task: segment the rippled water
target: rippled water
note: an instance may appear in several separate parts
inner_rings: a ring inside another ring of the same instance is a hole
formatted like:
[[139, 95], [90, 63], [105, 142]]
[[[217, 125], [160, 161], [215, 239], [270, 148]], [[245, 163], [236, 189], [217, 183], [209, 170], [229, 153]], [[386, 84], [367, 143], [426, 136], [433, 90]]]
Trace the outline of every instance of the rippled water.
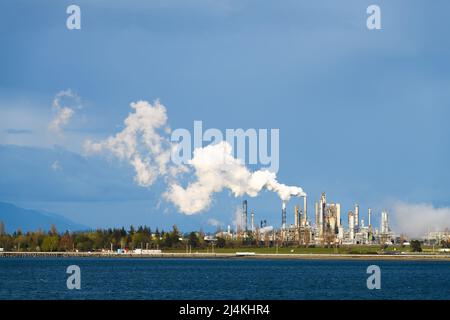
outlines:
[[[127, 259], [54, 258], [50, 259], [36, 258], [1, 258], [0, 263], [0, 299], [450, 299], [450, 262], [418, 261], [283, 260], [187, 259]], [[368, 290], [366, 284], [367, 277], [366, 268], [373, 264], [381, 267], [381, 290]], [[66, 284], [67, 276], [66, 270], [69, 265], [78, 265], [81, 269], [81, 290], [68, 290]]]

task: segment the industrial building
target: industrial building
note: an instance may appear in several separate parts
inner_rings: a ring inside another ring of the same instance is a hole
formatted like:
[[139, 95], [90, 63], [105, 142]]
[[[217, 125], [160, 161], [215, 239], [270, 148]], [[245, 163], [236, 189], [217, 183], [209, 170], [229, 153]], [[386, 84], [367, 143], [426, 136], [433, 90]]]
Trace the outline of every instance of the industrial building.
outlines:
[[242, 204], [242, 221], [233, 235], [229, 226], [227, 232], [222, 232], [221, 236], [231, 239], [239, 238], [248, 239], [267, 244], [286, 244], [306, 246], [315, 245], [331, 246], [335, 245], [380, 244], [392, 244], [398, 239], [389, 227], [389, 216], [387, 211], [383, 210], [380, 214], [380, 225], [378, 229], [372, 225], [373, 213], [371, 208], [367, 208], [367, 220], [364, 219], [360, 209], [360, 205], [356, 203], [352, 209], [348, 211], [346, 227], [343, 223], [342, 206], [337, 202], [328, 202], [326, 193], [322, 192], [319, 200], [315, 203], [313, 221], [308, 219], [308, 204], [306, 195], [302, 197], [303, 201], [302, 205], [296, 203], [293, 208], [293, 224], [288, 224], [288, 208], [286, 202], [282, 202], [281, 213], [281, 223], [279, 228], [268, 226], [266, 220], [261, 220], [259, 224], [255, 223], [255, 212], [251, 209], [250, 220], [250, 225], [248, 219], [248, 203], [245, 199]]

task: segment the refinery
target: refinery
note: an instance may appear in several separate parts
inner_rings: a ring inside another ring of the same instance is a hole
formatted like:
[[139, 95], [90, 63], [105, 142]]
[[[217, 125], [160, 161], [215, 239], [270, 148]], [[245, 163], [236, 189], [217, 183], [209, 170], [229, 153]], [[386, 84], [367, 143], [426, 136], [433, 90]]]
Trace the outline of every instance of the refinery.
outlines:
[[[367, 245], [376, 244], [387, 245], [396, 244], [407, 240], [403, 235], [396, 235], [389, 226], [389, 213], [385, 210], [380, 211], [380, 225], [375, 227], [372, 223], [374, 213], [370, 207], [365, 214], [361, 213], [359, 204], [355, 204], [344, 217], [341, 213], [341, 203], [327, 202], [327, 197], [324, 191], [314, 206], [314, 215], [309, 218], [308, 213], [308, 203], [306, 194], [302, 196], [302, 205], [295, 205], [293, 209], [293, 224], [287, 224], [288, 215], [286, 202], [282, 201], [281, 216], [281, 224], [279, 228], [268, 225], [266, 220], [261, 220], [257, 224], [255, 212], [251, 209], [249, 217], [248, 200], [243, 200], [240, 221], [233, 233], [229, 225], [226, 231], [217, 232], [216, 237], [222, 237], [228, 239], [239, 239], [251, 238], [260, 243], [272, 244], [299, 245], [303, 246], [316, 245], [326, 246], [341, 245]], [[347, 227], [344, 228], [343, 219], [347, 219]]]

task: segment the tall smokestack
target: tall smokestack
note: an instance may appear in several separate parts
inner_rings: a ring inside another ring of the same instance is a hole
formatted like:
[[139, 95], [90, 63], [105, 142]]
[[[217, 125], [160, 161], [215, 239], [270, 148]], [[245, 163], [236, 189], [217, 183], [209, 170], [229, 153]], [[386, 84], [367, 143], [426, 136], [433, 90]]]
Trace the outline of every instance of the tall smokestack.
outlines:
[[255, 231], [254, 228], [255, 230], [254, 225], [254, 213], [252, 209], [251, 214], [251, 229], [252, 233]]
[[324, 227], [324, 218], [326, 206], [326, 193], [324, 192], [322, 192], [319, 209], [319, 235], [321, 236], [323, 235]]
[[298, 205], [295, 205], [294, 212], [294, 224], [297, 229], [299, 226], [299, 210]]
[[317, 202], [315, 202], [315, 224], [318, 228], [319, 224], [319, 203]]
[[371, 226], [371, 208], [369, 208], [368, 211], [368, 225], [370, 229]]
[[384, 209], [381, 214], [381, 232], [382, 234], [386, 234], [389, 233], [388, 215], [388, 214]]
[[286, 227], [286, 204], [283, 200], [282, 205], [282, 229], [284, 230]]
[[340, 203], [336, 203], [336, 215], [338, 229], [341, 225], [341, 207]]
[[243, 225], [244, 223], [243, 228], [246, 232], [247, 230], [247, 220], [248, 222], [247, 217], [247, 200], [244, 200], [243, 203]]
[[359, 205], [357, 204], [355, 204], [354, 220], [354, 224], [356, 228], [359, 226]]
[[306, 194], [303, 198], [303, 225], [306, 225], [307, 219], [307, 198]]
[[353, 240], [354, 238], [355, 218], [354, 214], [350, 211], [348, 214], [348, 222], [350, 234], [350, 239]]

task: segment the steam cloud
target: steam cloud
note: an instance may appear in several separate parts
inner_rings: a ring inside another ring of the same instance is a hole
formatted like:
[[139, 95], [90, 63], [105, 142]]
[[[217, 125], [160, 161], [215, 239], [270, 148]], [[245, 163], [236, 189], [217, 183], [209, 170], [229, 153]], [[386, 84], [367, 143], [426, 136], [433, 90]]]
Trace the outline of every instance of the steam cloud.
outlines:
[[[276, 174], [267, 170], [259, 170], [251, 173], [240, 160], [233, 157], [231, 144], [224, 141], [201, 148], [195, 149], [193, 158], [187, 162], [187, 166], [173, 164], [170, 160], [171, 152], [177, 147], [170, 142], [168, 135], [166, 108], [157, 100], [153, 106], [145, 100], [130, 104], [133, 110], [124, 121], [125, 126], [122, 131], [100, 142], [87, 141], [85, 145], [86, 152], [95, 152], [107, 151], [119, 158], [128, 161], [135, 169], [135, 180], [139, 185], [147, 187], [152, 185], [158, 177], [163, 177], [168, 186], [167, 190], [163, 195], [165, 199], [171, 202], [182, 212], [188, 215], [195, 214], [208, 209], [211, 205], [214, 194], [228, 188], [235, 197], [246, 195], [254, 198], [264, 189], [277, 193], [283, 202], [287, 202], [293, 196], [302, 196], [306, 195], [300, 187], [283, 185], [277, 181]], [[180, 182], [180, 174], [188, 172], [194, 174], [196, 180], [183, 187]]]
[[56, 94], [52, 104], [52, 107], [55, 113], [55, 116], [51, 122], [50, 121], [49, 129], [55, 132], [60, 134], [62, 132], [62, 128], [68, 124], [70, 120], [73, 116], [76, 108], [81, 108], [81, 106], [79, 105], [75, 107], [71, 106], [63, 106], [61, 102], [64, 99], [69, 99], [74, 100], [78, 105], [79, 97], [73, 93], [69, 88], [68, 90], [62, 91]]
[[410, 204], [402, 202], [397, 202], [393, 207], [394, 219], [393, 223], [395, 224], [396, 228], [399, 232], [405, 233], [413, 237], [420, 237], [424, 235], [429, 231], [441, 231], [450, 226], [450, 207], [436, 208], [433, 205], [424, 203], [418, 204]]
[[244, 229], [245, 223], [243, 215], [243, 209], [240, 207], [236, 207], [234, 214], [233, 220], [233, 224], [235, 227], [235, 231]]
[[293, 196], [301, 196], [306, 195], [300, 187], [287, 186], [276, 181], [276, 174], [267, 170], [262, 170], [250, 172], [240, 160], [233, 157], [232, 152], [232, 147], [228, 142], [222, 141], [222, 142], [202, 148], [198, 148], [194, 150], [194, 156], [188, 163], [194, 169], [197, 180], [191, 183], [185, 188], [176, 183], [169, 185], [169, 189], [164, 195], [167, 199], [171, 201], [182, 211], [187, 214], [194, 214], [210, 207], [213, 194], [221, 191], [224, 189], [229, 189], [235, 197], [246, 195], [253, 197], [257, 196], [262, 189], [277, 192], [281, 200], [287, 201]]
[[157, 101], [152, 105], [145, 101], [139, 101], [130, 105], [134, 111], [128, 115], [124, 122], [125, 126], [123, 130], [115, 135], [110, 137], [103, 141], [96, 143], [88, 140], [85, 145], [85, 150], [91, 153], [107, 150], [121, 160], [127, 160], [134, 168], [136, 173], [135, 177], [135, 181], [141, 186], [147, 187], [153, 184], [159, 176], [167, 174], [168, 167], [167, 166], [170, 159], [170, 146], [167, 139], [162, 136], [160, 132], [166, 127], [167, 117], [165, 107]]
[[209, 219], [208, 220], [208, 224], [215, 227], [220, 227], [222, 226], [222, 222], [216, 219], [212, 218], [211, 218]]

